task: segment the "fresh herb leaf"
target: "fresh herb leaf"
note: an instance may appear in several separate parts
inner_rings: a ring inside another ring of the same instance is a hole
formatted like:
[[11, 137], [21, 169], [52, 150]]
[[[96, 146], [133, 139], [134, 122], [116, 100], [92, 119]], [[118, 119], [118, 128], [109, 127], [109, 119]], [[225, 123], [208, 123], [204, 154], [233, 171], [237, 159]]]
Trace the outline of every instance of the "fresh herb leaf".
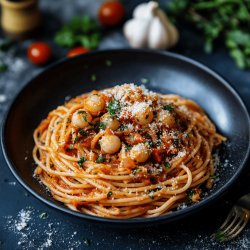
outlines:
[[149, 79], [145, 78], [141, 78], [141, 82], [142, 84], [146, 84], [149, 83]]
[[118, 112], [120, 111], [121, 107], [119, 101], [115, 100], [113, 101], [112, 101], [109, 103], [107, 108], [108, 112], [111, 116], [115, 116], [117, 113]]
[[196, 192], [192, 189], [188, 190], [186, 192], [190, 201], [192, 201], [192, 197]]
[[101, 36], [100, 26], [98, 25], [97, 21], [85, 15], [86, 16], [80, 17], [77, 16], [72, 19], [59, 30], [55, 35], [54, 40], [56, 44], [62, 47], [69, 48], [76, 47], [74, 46], [80, 45], [84, 46], [86, 48], [90, 49], [94, 49], [98, 47], [100, 42]]
[[167, 163], [166, 161], [165, 166], [167, 169], [171, 168], [171, 165], [168, 161]]
[[134, 175], [139, 172], [142, 172], [142, 169], [138, 168], [133, 168], [132, 171], [133, 176]]
[[97, 158], [96, 163], [101, 163], [105, 161], [105, 157], [101, 155]]
[[126, 124], [122, 124], [119, 129], [121, 131], [123, 131], [129, 128], [128, 127]]
[[106, 66], [110, 67], [112, 65], [112, 61], [110, 60], [106, 60], [105, 62]]
[[80, 129], [78, 132], [80, 135], [85, 136], [89, 134], [88, 131], [83, 130], [85, 129]]
[[38, 216], [42, 219], [47, 219], [48, 218], [48, 214], [45, 212], [43, 212]]
[[97, 79], [96, 74], [92, 74], [91, 77], [91, 81], [93, 82], [97, 81], [95, 80]]
[[80, 110], [76, 113], [79, 114], [85, 114], [86, 112], [82, 110]]
[[107, 198], [108, 198], [113, 194], [112, 191], [109, 191], [107, 194]]
[[162, 108], [165, 110], [169, 112], [172, 112], [174, 109], [175, 108], [171, 105], [166, 105]]
[[80, 167], [83, 167], [83, 163], [86, 161], [85, 157], [81, 157], [79, 161], [78, 159], [78, 163]]
[[154, 191], [152, 191], [149, 193], [149, 197], [153, 200], [155, 198], [154, 195]]
[[107, 123], [105, 122], [101, 122], [99, 126], [100, 129], [105, 130], [106, 128]]
[[70, 144], [69, 148], [70, 150], [74, 149], [74, 144]]
[[83, 121], [87, 122], [87, 118], [86, 115], [83, 115], [82, 117]]
[[74, 139], [73, 144], [74, 144], [78, 141], [79, 137], [77, 135]]
[[131, 146], [130, 145], [126, 145], [125, 147], [125, 151], [128, 152], [131, 148]]

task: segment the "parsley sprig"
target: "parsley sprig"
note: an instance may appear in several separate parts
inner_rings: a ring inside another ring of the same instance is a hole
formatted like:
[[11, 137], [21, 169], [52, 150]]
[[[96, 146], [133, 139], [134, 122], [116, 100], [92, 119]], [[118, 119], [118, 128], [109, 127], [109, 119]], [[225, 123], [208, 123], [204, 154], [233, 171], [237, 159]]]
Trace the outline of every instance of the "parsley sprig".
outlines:
[[203, 33], [204, 41], [204, 48], [207, 53], [212, 52], [216, 43], [220, 40], [224, 42], [225, 45], [228, 49], [231, 56], [235, 61], [238, 67], [242, 69], [246, 68], [250, 68], [250, 32], [249, 34], [250, 26], [250, 1], [242, 0], [233, 1], [217, 0], [206, 1], [196, 0], [192, 1], [186, 0], [174, 0], [170, 2], [168, 13], [172, 18], [181, 22], [187, 22], [193, 24]]
[[89, 49], [93, 49], [97, 48], [100, 42], [101, 35], [100, 28], [96, 20], [93, 19], [86, 15], [82, 17], [77, 16], [72, 19], [59, 30], [56, 34], [54, 38], [55, 41], [59, 46], [67, 48], [71, 48], [77, 46], [77, 45], [81, 45]]

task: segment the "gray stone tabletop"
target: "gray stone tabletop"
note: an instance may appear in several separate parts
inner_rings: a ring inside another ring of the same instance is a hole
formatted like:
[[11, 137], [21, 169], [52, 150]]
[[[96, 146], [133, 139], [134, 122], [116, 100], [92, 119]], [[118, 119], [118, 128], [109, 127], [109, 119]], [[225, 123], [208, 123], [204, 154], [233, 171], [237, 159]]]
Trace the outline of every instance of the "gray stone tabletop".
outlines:
[[[240, 179], [229, 192], [210, 207], [184, 220], [174, 223], [155, 227], [129, 230], [109, 228], [96, 224], [92, 224], [86, 221], [63, 214], [47, 206], [26, 192], [11, 174], [0, 149], [0, 249], [113, 249], [246, 249], [250, 249], [250, 224], [239, 237], [228, 243], [218, 243], [209, 237], [221, 223], [235, 200], [241, 195], [250, 191], [250, 162]], [[188, 56], [201, 62], [225, 77], [238, 92], [250, 112], [250, 70], [242, 71], [237, 68], [225, 49], [219, 45], [213, 54], [208, 55], [203, 52], [202, 45], [202, 40], [197, 32], [191, 30], [186, 27], [180, 27], [181, 37], [179, 44], [171, 51]], [[31, 41], [28, 40], [17, 44], [15, 48], [6, 54], [0, 54], [0, 59], [10, 66], [6, 72], [0, 74], [0, 124], [9, 104], [19, 90], [32, 78], [44, 69], [33, 65], [26, 59], [26, 49]], [[38, 39], [49, 42], [53, 49], [53, 62], [65, 56], [65, 51], [59, 48], [53, 43], [52, 38], [54, 33], [62, 23], [68, 20], [73, 16], [87, 14], [94, 16], [102, 0], [41, 0], [40, 5], [43, 15], [43, 29]], [[118, 48], [130, 47], [122, 35], [121, 27], [105, 33], [99, 49]], [[134, 7], [140, 1], [124, 0], [128, 14]]]

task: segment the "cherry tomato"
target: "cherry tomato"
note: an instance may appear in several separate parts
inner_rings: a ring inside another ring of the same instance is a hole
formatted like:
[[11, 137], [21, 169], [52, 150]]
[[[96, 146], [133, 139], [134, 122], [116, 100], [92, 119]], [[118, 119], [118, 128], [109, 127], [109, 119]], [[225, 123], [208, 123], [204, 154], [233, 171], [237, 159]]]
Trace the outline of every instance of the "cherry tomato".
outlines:
[[125, 15], [125, 9], [123, 5], [119, 2], [117, 1], [113, 1], [111, 2], [107, 2], [102, 4], [100, 7], [98, 15], [100, 23], [104, 26], [108, 26], [110, 27], [115, 26], [121, 22]]
[[83, 54], [89, 52], [89, 50], [83, 47], [78, 47], [74, 48], [68, 51], [67, 56], [68, 57], [72, 57], [76, 56], [80, 54]]
[[35, 64], [40, 65], [47, 63], [50, 60], [52, 53], [51, 49], [47, 43], [41, 42], [33, 42], [29, 47], [27, 51], [27, 55], [30, 61]]

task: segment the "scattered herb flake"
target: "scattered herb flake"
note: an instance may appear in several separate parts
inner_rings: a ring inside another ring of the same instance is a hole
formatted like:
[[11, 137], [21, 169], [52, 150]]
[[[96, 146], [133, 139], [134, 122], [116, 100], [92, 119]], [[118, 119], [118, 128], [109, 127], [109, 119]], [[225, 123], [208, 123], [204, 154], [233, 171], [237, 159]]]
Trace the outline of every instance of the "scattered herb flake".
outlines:
[[131, 148], [131, 146], [130, 145], [126, 145], [125, 148], [125, 152], [128, 152]]
[[83, 130], [85, 129], [81, 129], [77, 132], [81, 135], [84, 136], [88, 135], [88, 131]]
[[165, 166], [167, 169], [171, 168], [171, 165], [168, 161], [167, 163], [166, 161]]
[[85, 157], [81, 157], [79, 161], [78, 159], [78, 163], [80, 167], [83, 167], [83, 163], [86, 161]]
[[87, 118], [84, 114], [84, 116], [82, 116], [83, 121], [87, 122]]
[[109, 191], [107, 194], [107, 198], [108, 198], [113, 194], [112, 191]]
[[105, 122], [101, 122], [99, 126], [100, 129], [105, 130], [106, 128], [107, 123]]
[[48, 214], [45, 212], [43, 212], [38, 216], [42, 219], [47, 219], [48, 218]]
[[196, 192], [192, 189], [186, 191], [188, 196], [189, 200], [192, 201], [192, 197]]
[[96, 75], [97, 74], [92, 74], [91, 77], [91, 81], [95, 82], [97, 78]]
[[101, 163], [105, 161], [105, 157], [101, 155], [97, 158], [96, 163]]
[[76, 113], [79, 114], [85, 114], [86, 112], [82, 110], [80, 110]]
[[152, 199], [154, 199], [154, 191], [152, 191], [149, 193], [149, 197]]
[[141, 78], [141, 83], [144, 84], [145, 84], [149, 83], [149, 79], [147, 78]]
[[112, 65], [112, 61], [110, 60], [106, 60], [105, 62], [106, 66], [110, 67]]
[[174, 109], [175, 108], [171, 105], [166, 105], [162, 108], [165, 110], [169, 112], [172, 112]]
[[133, 176], [134, 175], [139, 172], [142, 172], [142, 169], [138, 168], [133, 168], [132, 171]]
[[124, 124], [122, 124], [119, 129], [120, 131], [124, 131], [124, 130], [128, 129], [128, 126]]
[[109, 103], [107, 108], [108, 112], [111, 116], [115, 116], [117, 113], [118, 112], [120, 111], [121, 107], [119, 101], [115, 100], [113, 101], [112, 101]]

